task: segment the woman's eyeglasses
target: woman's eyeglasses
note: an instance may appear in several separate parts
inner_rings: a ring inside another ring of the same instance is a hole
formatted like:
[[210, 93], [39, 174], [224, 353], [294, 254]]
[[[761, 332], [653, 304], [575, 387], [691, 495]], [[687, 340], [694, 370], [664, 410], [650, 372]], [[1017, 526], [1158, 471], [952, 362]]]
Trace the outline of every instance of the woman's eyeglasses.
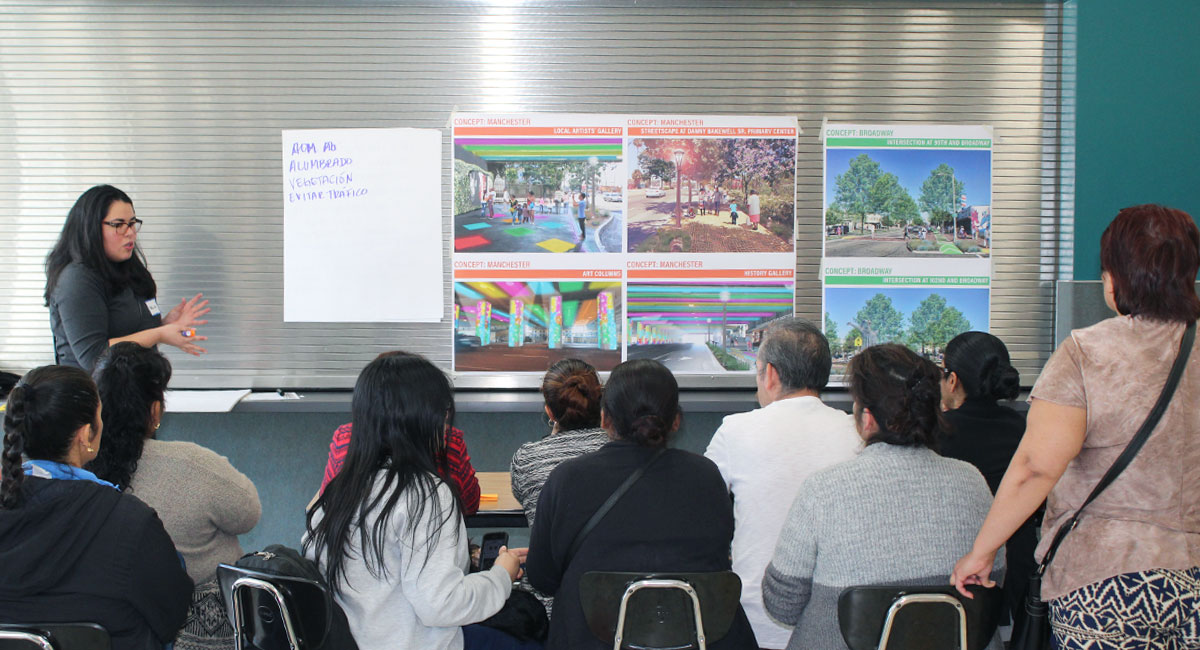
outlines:
[[135, 232], [139, 232], [144, 221], [135, 217], [127, 221], [120, 220], [114, 221], [103, 221], [102, 223], [113, 228], [117, 234], [122, 235], [126, 233], [128, 229], [132, 227]]

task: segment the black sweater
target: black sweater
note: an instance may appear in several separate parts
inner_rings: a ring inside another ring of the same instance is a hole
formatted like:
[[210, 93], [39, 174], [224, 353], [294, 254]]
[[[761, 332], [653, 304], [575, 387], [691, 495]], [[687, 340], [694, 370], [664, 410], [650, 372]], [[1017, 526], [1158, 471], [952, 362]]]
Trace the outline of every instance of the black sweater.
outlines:
[[44, 479], [26, 476], [23, 488], [25, 502], [14, 510], [0, 510], [0, 567], [4, 567], [0, 588], [0, 621], [33, 623], [90, 622], [103, 626], [111, 635], [113, 650], [159, 650], [174, 637], [184, 622], [194, 587], [155, 511], [135, 497], [89, 481]]
[[1025, 428], [1025, 416], [1012, 409], [998, 404], [994, 401], [967, 399], [958, 409], [947, 411], [944, 415], [951, 429], [940, 440], [940, 452], [944, 456], [965, 461], [973, 465], [981, 472], [994, 495], [1023, 436]]
[[[664, 453], [626, 493], [583, 542], [576, 556], [567, 564], [566, 554], [579, 530], [618, 486], [656, 451], [625, 441], [614, 441], [592, 453], [562, 463], [550, 475], [541, 493], [526, 566], [530, 582], [536, 589], [556, 597], [547, 648], [578, 650], [608, 648], [589, 632], [580, 602], [579, 579], [586, 571], [691, 572], [730, 570], [730, 548], [734, 526], [732, 503], [718, 469], [710, 460], [689, 452], [671, 449]], [[757, 648], [753, 632], [741, 607], [726, 638], [709, 646], [715, 649]]]
[[[1024, 415], [993, 401], [967, 399], [960, 408], [944, 413], [951, 429], [941, 440], [942, 455], [971, 463], [981, 472], [994, 495], [1024, 434], [1026, 422]], [[1023, 600], [1028, 589], [1029, 578], [1036, 568], [1034, 553], [1037, 542], [1036, 517], [1030, 517], [1013, 535], [1006, 544], [1006, 563], [1005, 596], [1015, 621], [1024, 621]]]

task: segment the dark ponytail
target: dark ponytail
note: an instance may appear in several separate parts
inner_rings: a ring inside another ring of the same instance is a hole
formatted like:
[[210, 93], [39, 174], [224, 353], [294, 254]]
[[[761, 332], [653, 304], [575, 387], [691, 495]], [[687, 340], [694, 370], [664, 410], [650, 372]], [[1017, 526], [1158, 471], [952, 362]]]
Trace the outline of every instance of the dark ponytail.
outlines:
[[853, 357], [847, 367], [846, 374], [850, 392], [857, 406], [871, 411], [879, 429], [866, 443], [870, 444], [881, 442], [903, 446], [923, 446], [936, 450], [939, 433], [945, 429], [940, 407], [941, 395], [940, 386], [941, 372], [933, 363], [900, 344], [882, 344], [867, 348]]
[[656, 448], [665, 447], [680, 414], [678, 384], [670, 370], [656, 360], [636, 359], [619, 364], [612, 371], [604, 391], [603, 409], [617, 436], [622, 439], [632, 441], [641, 446]]
[[102, 402], [103, 437], [97, 457], [86, 466], [100, 478], [124, 488], [129, 486], [143, 451], [146, 437], [152, 434], [151, 421], [154, 403], [163, 402], [166, 388], [172, 373], [170, 362], [157, 349], [147, 348], [133, 342], [122, 342], [111, 347], [97, 362], [94, 375]]
[[24, 477], [21, 465], [26, 433], [26, 406], [32, 399], [32, 392], [24, 386], [18, 385], [10, 391], [5, 412], [3, 425], [5, 433], [3, 441], [3, 452], [0, 458], [0, 509], [12, 509], [20, 506], [20, 490]]
[[995, 401], [1002, 399], [1011, 400], [1018, 396], [1020, 389], [1019, 372], [1012, 366], [1007, 348], [999, 338], [985, 332], [969, 331], [958, 335], [946, 345], [944, 353], [944, 364], [947, 370], [955, 372], [968, 398]]
[[76, 431], [86, 424], [98, 425], [96, 411], [99, 405], [99, 397], [94, 383], [85, 372], [77, 368], [62, 366], [44, 366], [31, 371], [22, 378], [9, 394], [3, 424], [5, 432], [0, 467], [3, 477], [0, 481], [0, 509], [12, 509], [21, 506], [24, 477], [21, 461], [23, 455], [31, 459], [61, 461], [66, 455]]
[[586, 362], [576, 359], [563, 359], [552, 365], [547, 372], [543, 380], [541, 391], [554, 419], [558, 423], [560, 431], [599, 427], [601, 401], [603, 390], [595, 368]]

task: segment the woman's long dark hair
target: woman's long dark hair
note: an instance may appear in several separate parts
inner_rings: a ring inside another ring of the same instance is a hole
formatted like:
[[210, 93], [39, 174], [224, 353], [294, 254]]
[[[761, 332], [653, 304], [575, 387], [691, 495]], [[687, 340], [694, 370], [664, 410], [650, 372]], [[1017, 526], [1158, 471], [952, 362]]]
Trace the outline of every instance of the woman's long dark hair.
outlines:
[[940, 406], [941, 400], [940, 381], [943, 373], [936, 365], [901, 344], [888, 343], [869, 347], [854, 356], [848, 364], [845, 375], [849, 385], [849, 391], [857, 406], [869, 409], [880, 429], [866, 441], [868, 445], [881, 442], [902, 446], [922, 446], [937, 450], [938, 436], [946, 429]]
[[[343, 466], [308, 512], [306, 548], [311, 546], [322, 561], [326, 580], [332, 589], [340, 592], [345, 562], [353, 556], [361, 557], [372, 576], [386, 577], [385, 555], [393, 512], [404, 495], [405, 519], [413, 548], [426, 548], [426, 558], [446, 525], [455, 521], [461, 512], [453, 498], [446, 504], [438, 493], [438, 468], [443, 466], [446, 453], [445, 434], [454, 417], [453, 391], [446, 375], [423, 357], [405, 352], [391, 352], [380, 355], [362, 371], [355, 385], [352, 401], [353, 430]], [[418, 530], [414, 524], [427, 518], [434, 523], [426, 529]], [[314, 514], [320, 509], [323, 515], [314, 525]], [[369, 522], [373, 516], [373, 526], [358, 526], [358, 522]], [[458, 527], [451, 526], [456, 536]]]
[[143, 347], [135, 342], [122, 342], [111, 347], [98, 361], [94, 375], [102, 402], [103, 437], [97, 457], [86, 466], [99, 477], [125, 489], [130, 485], [143, 451], [146, 437], [152, 435], [151, 422], [153, 404], [164, 401], [165, 390], [172, 374], [171, 365], [167, 358], [155, 349]]
[[44, 366], [28, 372], [9, 393], [3, 421], [4, 432], [3, 452], [0, 458], [0, 509], [15, 509], [21, 506], [24, 475], [21, 465], [22, 454], [32, 459], [59, 461], [65, 456], [79, 427], [89, 424], [97, 425], [96, 410], [100, 402], [95, 384], [87, 373], [77, 368], [62, 366]]
[[118, 263], [110, 261], [104, 251], [102, 225], [112, 204], [118, 201], [132, 205], [132, 201], [126, 193], [110, 185], [99, 185], [86, 190], [71, 208], [59, 238], [46, 259], [47, 280], [44, 293], [45, 305], [49, 305], [50, 299], [62, 272], [71, 262], [78, 262], [100, 275], [111, 293], [117, 293], [129, 285], [137, 297], [154, 297], [157, 293], [156, 284], [147, 267], [140, 245], [135, 246], [134, 253], [128, 260]]
[[1002, 399], [1012, 400], [1018, 396], [1020, 388], [1019, 372], [1011, 365], [1009, 351], [1000, 339], [986, 332], [968, 331], [954, 337], [946, 346], [944, 352], [944, 365], [947, 370], [956, 373], [964, 389], [967, 398], [995, 401]]

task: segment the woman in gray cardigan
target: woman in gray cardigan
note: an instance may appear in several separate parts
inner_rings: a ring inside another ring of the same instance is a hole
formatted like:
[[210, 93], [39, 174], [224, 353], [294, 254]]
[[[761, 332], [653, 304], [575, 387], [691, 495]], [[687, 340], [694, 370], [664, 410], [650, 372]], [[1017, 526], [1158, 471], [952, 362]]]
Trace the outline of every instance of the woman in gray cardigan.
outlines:
[[171, 376], [171, 364], [159, 351], [131, 342], [116, 343], [99, 358], [95, 375], [102, 403], [104, 434], [97, 457], [88, 465], [88, 469], [134, 495], [156, 510], [195, 584], [187, 620], [176, 641], [176, 650], [234, 648], [233, 631], [225, 616], [212, 616], [213, 612], [225, 613], [216, 577], [217, 564], [235, 562], [243, 553], [237, 536], [253, 529], [262, 514], [256, 486], [224, 457], [206, 448], [188, 441], [160, 441], [155, 437], [164, 413], [164, 393]]
[[[939, 368], [901, 345], [887, 344], [869, 347], [854, 357], [846, 370], [857, 428], [867, 447], [854, 459], [814, 474], [803, 484], [787, 518], [763, 582], [764, 605], [771, 616], [795, 628], [787, 647], [792, 650], [844, 649], [837, 616], [837, 598], [849, 586], [879, 584], [948, 585], [947, 567], [968, 549], [991, 503], [991, 494], [980, 472], [965, 462], [942, 457], [933, 450], [942, 425]], [[992, 572], [998, 575], [1002, 567], [999, 559]], [[996, 638], [990, 647], [1000, 647]]]

